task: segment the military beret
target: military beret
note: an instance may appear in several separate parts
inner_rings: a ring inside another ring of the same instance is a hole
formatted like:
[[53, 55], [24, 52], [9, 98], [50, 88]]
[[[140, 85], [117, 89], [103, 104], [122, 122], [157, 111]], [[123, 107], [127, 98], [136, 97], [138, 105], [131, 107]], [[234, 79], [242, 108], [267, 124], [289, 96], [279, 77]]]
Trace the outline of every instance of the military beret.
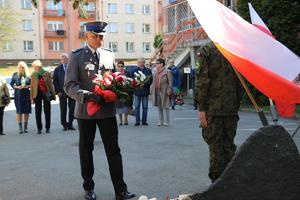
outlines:
[[86, 32], [91, 32], [95, 34], [101, 35], [105, 35], [106, 33], [106, 31], [104, 30], [107, 25], [107, 23], [106, 22], [98, 21], [91, 21], [93, 22], [88, 22], [83, 25], [86, 27]]

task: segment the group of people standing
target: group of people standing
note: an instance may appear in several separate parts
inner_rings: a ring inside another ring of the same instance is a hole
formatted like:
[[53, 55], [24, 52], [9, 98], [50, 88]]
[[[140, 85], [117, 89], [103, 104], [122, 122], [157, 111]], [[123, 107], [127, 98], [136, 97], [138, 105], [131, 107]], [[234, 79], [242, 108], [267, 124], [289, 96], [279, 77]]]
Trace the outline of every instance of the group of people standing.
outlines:
[[[43, 68], [41, 61], [36, 60], [32, 63], [33, 71], [30, 76], [27, 64], [21, 60], [17, 66], [17, 72], [13, 73], [10, 83], [6, 83], [1, 79], [1, 92], [0, 97], [4, 95], [9, 97], [9, 93], [6, 84], [10, 84], [14, 91], [14, 102], [16, 109], [16, 120], [18, 124], [20, 134], [27, 133], [28, 131], [28, 126], [29, 114], [31, 114], [33, 103], [35, 106], [35, 114], [37, 130], [38, 135], [42, 133], [43, 126], [42, 121], [42, 110], [44, 111], [45, 119], [45, 125], [46, 133], [50, 133], [51, 121], [51, 101], [56, 99], [56, 95], [60, 98], [61, 122], [64, 130], [75, 130], [72, 123], [74, 118], [75, 101], [67, 96], [63, 89], [64, 79], [64, 69], [65, 71], [68, 60], [68, 54], [61, 54], [61, 63], [55, 70], [53, 76]], [[0, 101], [0, 126], [0, 134], [3, 134], [3, 113], [4, 107], [8, 105]], [[69, 109], [69, 122], [66, 121], [67, 105]]]

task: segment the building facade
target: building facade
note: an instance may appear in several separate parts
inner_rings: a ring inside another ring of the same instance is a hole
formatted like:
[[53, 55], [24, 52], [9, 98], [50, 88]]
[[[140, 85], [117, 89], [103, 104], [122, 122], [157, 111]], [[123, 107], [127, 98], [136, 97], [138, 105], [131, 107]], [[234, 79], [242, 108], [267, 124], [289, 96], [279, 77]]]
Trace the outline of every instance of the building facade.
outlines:
[[37, 59], [41, 58], [40, 37], [39, 27], [38, 12], [39, 11], [32, 7], [31, 0], [0, 0], [0, 9], [7, 9], [15, 13], [19, 14], [16, 21], [14, 22], [13, 29], [15, 29], [14, 37], [12, 39], [8, 40], [1, 41], [1, 48], [0, 59], [4, 59], [8, 60], [13, 59], [24, 59], [26, 58]]
[[153, 44], [155, 35], [156, 34], [162, 31], [159, 15], [159, 9], [162, 7], [158, 0], [119, 0], [103, 0], [99, 3], [101, 7], [100, 12], [100, 19], [109, 23], [106, 29], [107, 33], [105, 40], [104, 46], [112, 50], [115, 54], [117, 59], [131, 60], [135, 60], [140, 57], [150, 58], [154, 50]]
[[153, 43], [155, 34], [162, 32], [163, 21], [162, 6], [162, 0], [89, 0], [87, 5], [84, 5], [86, 16], [81, 11], [73, 9], [71, 0], [63, 0], [55, 5], [54, 0], [40, 0], [37, 8], [32, 7], [31, 0], [0, 0], [0, 7], [9, 7], [21, 15], [18, 25], [16, 37], [12, 40], [8, 41], [2, 41], [3, 45], [1, 46], [0, 63], [14, 61], [14, 65], [17, 60], [29, 60], [40, 59], [44, 61], [49, 65], [54, 65], [58, 64], [60, 54], [64, 52], [70, 52], [75, 49], [85, 46], [84, 33], [84, 23], [95, 20], [102, 20], [109, 23], [106, 29], [107, 33], [104, 40], [104, 47], [110, 49], [115, 52], [117, 59], [128, 60], [135, 60], [139, 57], [149, 58], [152, 54], [154, 50]]

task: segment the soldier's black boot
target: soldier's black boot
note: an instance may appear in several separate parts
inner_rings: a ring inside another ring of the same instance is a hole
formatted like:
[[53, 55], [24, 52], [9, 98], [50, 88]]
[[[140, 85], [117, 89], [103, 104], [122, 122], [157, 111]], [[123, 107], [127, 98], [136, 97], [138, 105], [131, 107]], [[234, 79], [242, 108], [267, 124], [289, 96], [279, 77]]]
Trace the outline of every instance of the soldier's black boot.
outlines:
[[22, 123], [18, 123], [19, 127], [19, 134], [23, 134], [23, 132]]
[[28, 133], [28, 122], [24, 122], [24, 133]]

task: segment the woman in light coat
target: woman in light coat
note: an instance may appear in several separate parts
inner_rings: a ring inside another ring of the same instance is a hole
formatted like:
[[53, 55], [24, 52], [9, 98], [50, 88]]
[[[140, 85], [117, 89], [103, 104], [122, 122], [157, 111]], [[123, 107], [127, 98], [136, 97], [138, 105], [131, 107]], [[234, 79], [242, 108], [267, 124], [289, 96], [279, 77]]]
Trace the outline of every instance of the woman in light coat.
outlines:
[[151, 93], [153, 105], [157, 107], [158, 109], [159, 119], [158, 126], [168, 126], [169, 124], [169, 114], [170, 102], [170, 98], [172, 94], [172, 75], [171, 71], [166, 68], [165, 65], [165, 60], [160, 58], [156, 60], [156, 70], [154, 71], [153, 78], [153, 83], [151, 86]]
[[[5, 135], [3, 131], [3, 124], [4, 110], [5, 106], [7, 106], [10, 102], [10, 97], [9, 92], [6, 81], [0, 77], [0, 135]], [[5, 100], [6, 102], [3, 101]]]
[[[56, 99], [55, 95], [54, 86], [52, 81], [51, 74], [43, 69], [42, 64], [39, 60], [37, 60], [32, 63], [32, 67], [34, 68], [34, 72], [31, 75], [31, 86], [30, 84], [31, 90], [30, 96], [32, 103], [36, 104], [35, 105], [35, 109], [36, 123], [38, 131], [37, 133], [40, 134], [42, 133], [42, 122], [41, 117], [42, 107], [44, 108], [46, 133], [50, 133], [51, 115], [51, 102], [49, 101]], [[52, 94], [52, 99], [47, 99], [47, 94]]]

